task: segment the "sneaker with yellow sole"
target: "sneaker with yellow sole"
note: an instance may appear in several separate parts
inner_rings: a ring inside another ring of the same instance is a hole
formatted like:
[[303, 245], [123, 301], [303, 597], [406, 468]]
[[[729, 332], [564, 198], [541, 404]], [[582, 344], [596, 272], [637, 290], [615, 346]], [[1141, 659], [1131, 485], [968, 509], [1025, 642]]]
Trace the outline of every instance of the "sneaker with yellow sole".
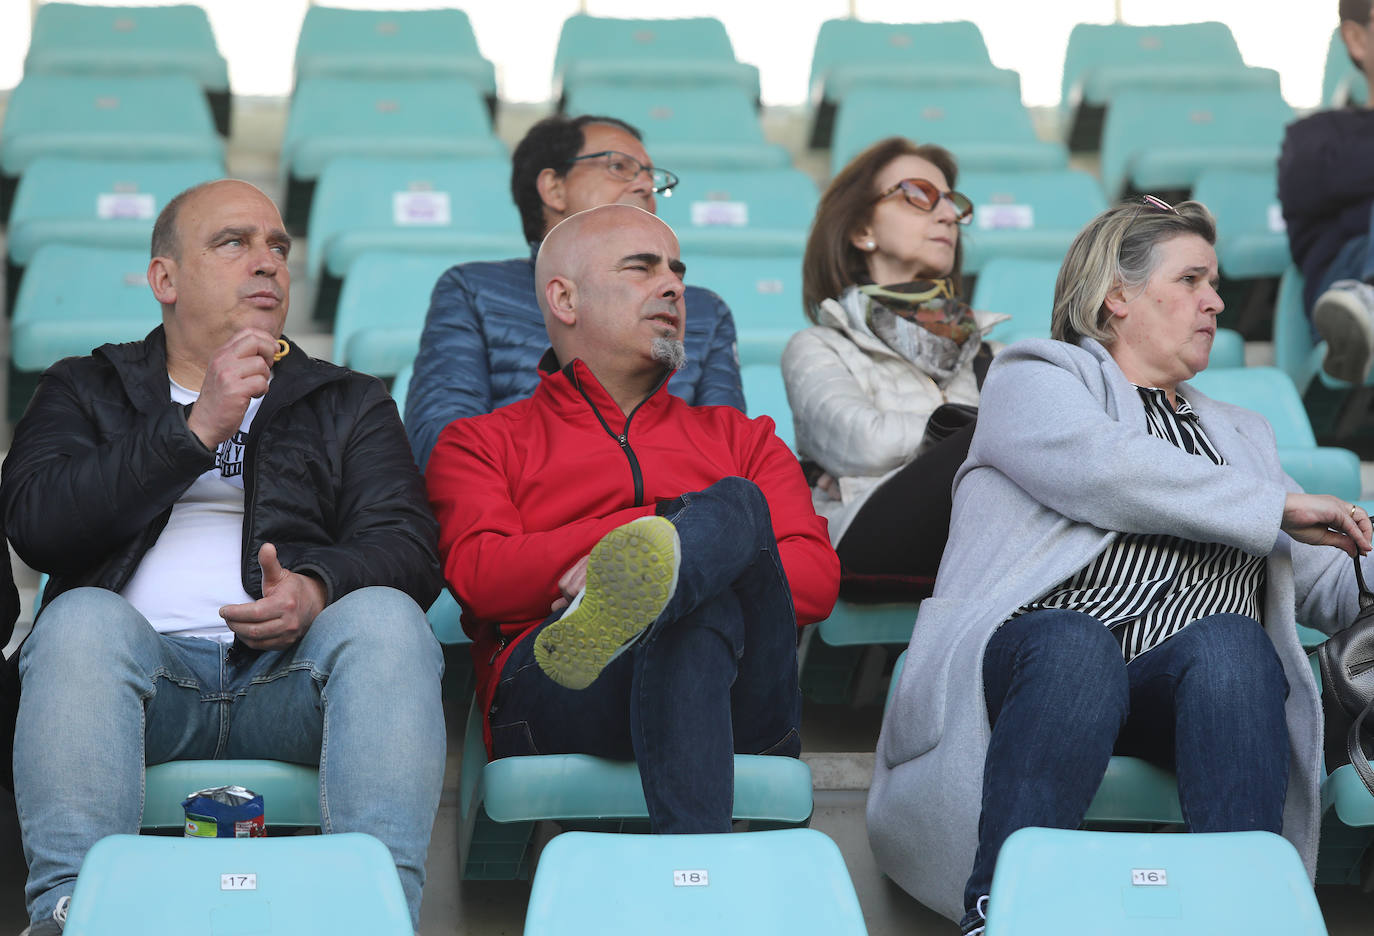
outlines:
[[676, 590], [680, 560], [680, 545], [676, 528], [664, 517], [650, 516], [636, 519], [607, 533], [591, 550], [586, 573], [586, 587], [579, 604], [536, 636], [534, 651], [536, 663], [555, 682], [569, 689], [583, 689], [592, 684], [609, 663], [632, 644], [661, 613]]

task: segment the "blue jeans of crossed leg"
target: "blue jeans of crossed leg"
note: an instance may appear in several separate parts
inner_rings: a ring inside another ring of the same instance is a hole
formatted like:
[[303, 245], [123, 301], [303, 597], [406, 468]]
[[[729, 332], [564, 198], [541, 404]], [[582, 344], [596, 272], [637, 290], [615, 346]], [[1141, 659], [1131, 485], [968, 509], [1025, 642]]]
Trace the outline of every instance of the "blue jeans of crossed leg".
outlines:
[[414, 924], [418, 919], [427, 848], [442, 786], [446, 743], [440, 693], [442, 654], [422, 612], [409, 597], [391, 588], [369, 588], [350, 593], [323, 610], [295, 648], [258, 653], [200, 638], [159, 635], [118, 593], [83, 587], [63, 594], [46, 607], [21, 651], [22, 693], [14, 746], [15, 792], [29, 875], [25, 893], [31, 920], [49, 919], [58, 899], [71, 893], [86, 850], [106, 834], [137, 832], [143, 808], [143, 766], [177, 759], [266, 758], [319, 766], [322, 831], [372, 833], [392, 850]]
[[1182, 811], [1188, 830], [1201, 832], [1259, 830], [1280, 832], [1287, 786], [1289, 749], [1284, 707], [1289, 687], [1273, 645], [1256, 620], [1233, 614], [1215, 614], [1192, 623], [1127, 664], [1113, 635], [1096, 619], [1074, 611], [1040, 610], [1006, 622], [990, 639], [983, 662], [985, 696], [992, 732], [985, 764], [978, 850], [965, 893], [966, 910], [989, 891], [998, 852], [1008, 835], [1022, 827], [1078, 828], [1100, 784], [1112, 753], [1129, 754], [1175, 769]]
[[791, 595], [778, 553], [765, 497], [751, 481], [728, 477], [702, 491], [685, 494], [659, 509], [676, 527], [682, 547], [678, 586], [667, 607], [638, 642], [610, 663], [594, 683], [582, 691], [566, 689], [549, 680], [533, 661], [533, 634], [525, 635], [506, 662], [489, 716], [495, 757], [544, 753], [583, 753], [638, 763], [652, 830], [661, 833], [727, 832], [731, 829], [734, 753], [798, 756], [800, 712], [796, 649], [797, 631]]

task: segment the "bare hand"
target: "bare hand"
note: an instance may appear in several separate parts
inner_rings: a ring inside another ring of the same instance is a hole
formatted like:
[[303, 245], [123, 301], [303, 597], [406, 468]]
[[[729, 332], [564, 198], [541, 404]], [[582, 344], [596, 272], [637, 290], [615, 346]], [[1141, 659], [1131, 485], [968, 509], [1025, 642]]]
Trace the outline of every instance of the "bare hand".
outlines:
[[1369, 515], [1361, 508], [1333, 496], [1289, 493], [1286, 498], [1281, 528], [1299, 542], [1316, 545], [1328, 545], [1341, 549], [1351, 556], [1367, 555], [1371, 548], [1371, 523]]
[[586, 573], [589, 555], [583, 557], [565, 572], [557, 584], [562, 595], [551, 604], [551, 611], [557, 611], [567, 607], [573, 598], [586, 586]]
[[301, 639], [325, 605], [325, 592], [323, 584], [312, 577], [285, 570], [280, 564], [274, 544], [264, 543], [260, 549], [258, 558], [263, 574], [263, 598], [253, 602], [221, 607], [219, 613], [231, 630], [251, 648], [263, 650], [283, 649], [292, 646]]
[[246, 329], [239, 332], [218, 350], [210, 362], [203, 379], [199, 397], [192, 407], [187, 420], [188, 426], [208, 449], [214, 449], [238, 430], [251, 400], [266, 394], [271, 369], [278, 346], [273, 335], [259, 329]]
[[831, 500], [840, 501], [842, 498], [838, 483], [834, 477], [828, 473], [822, 473], [816, 480], [816, 486], [826, 493]]

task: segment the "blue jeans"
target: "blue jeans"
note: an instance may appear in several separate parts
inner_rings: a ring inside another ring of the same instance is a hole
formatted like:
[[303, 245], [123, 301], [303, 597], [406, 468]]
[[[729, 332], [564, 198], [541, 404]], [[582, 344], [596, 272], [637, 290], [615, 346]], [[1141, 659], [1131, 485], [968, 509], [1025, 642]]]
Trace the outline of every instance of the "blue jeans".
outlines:
[[506, 661], [490, 713], [494, 757], [548, 753], [582, 753], [637, 762], [653, 830], [662, 833], [727, 832], [731, 829], [734, 753], [800, 755], [800, 698], [797, 669], [795, 612], [773, 534], [767, 503], [757, 486], [741, 478], [726, 478], [700, 492], [685, 494], [659, 509], [675, 525], [682, 545], [678, 587], [664, 610], [635, 645], [612, 661], [592, 685], [583, 690], [568, 690], [548, 679], [533, 660], [534, 634], [525, 635]]
[[1190, 832], [1257, 830], [1280, 832], [1288, 777], [1289, 742], [1284, 709], [1289, 687], [1273, 645], [1256, 620], [1233, 614], [1217, 614], [1198, 620], [1127, 664], [1112, 633], [1093, 617], [1074, 611], [1040, 610], [1007, 622], [991, 637], [983, 658], [985, 698], [992, 729], [985, 765], [978, 849], [965, 892], [966, 910], [990, 890], [997, 855], [1007, 836], [1021, 827], [1078, 828], [1100, 784], [1112, 752], [1140, 757], [1176, 770], [1182, 815]]
[[21, 651], [22, 692], [14, 746], [15, 794], [29, 873], [25, 896], [32, 921], [49, 919], [58, 899], [71, 893], [85, 853], [100, 837], [138, 831], [143, 807], [143, 766], [177, 759], [270, 758], [319, 767], [323, 832], [369, 832], [390, 847], [415, 923], [418, 919], [427, 849], [442, 787], [446, 740], [440, 696], [442, 654], [422, 612], [409, 597], [394, 589], [374, 587], [352, 592], [323, 610], [294, 649], [258, 652], [199, 638], [161, 635], [119, 594], [91, 587], [68, 591], [47, 606]]
[[[1306, 294], [1312, 297], [1320, 297], [1335, 281], [1349, 279], [1374, 284], [1374, 235], [1374, 206], [1371, 206], [1369, 233], [1351, 238], [1341, 247], [1319, 278], [1315, 289]], [[1314, 342], [1323, 340], [1313, 327], [1312, 333]], [[1311, 316], [1312, 308], [1308, 307], [1306, 311]]]

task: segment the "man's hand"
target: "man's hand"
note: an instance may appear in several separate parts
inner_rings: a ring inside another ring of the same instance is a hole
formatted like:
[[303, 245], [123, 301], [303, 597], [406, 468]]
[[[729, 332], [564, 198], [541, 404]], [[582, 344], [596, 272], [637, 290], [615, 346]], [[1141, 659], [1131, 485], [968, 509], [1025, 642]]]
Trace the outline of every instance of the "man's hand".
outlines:
[[187, 421], [189, 427], [209, 450], [215, 449], [238, 430], [251, 400], [266, 394], [271, 369], [278, 346], [273, 335], [259, 329], [246, 329], [239, 332], [218, 350], [210, 362], [202, 382], [199, 397], [191, 408]]
[[558, 587], [563, 595], [551, 604], [551, 611], [557, 611], [567, 607], [573, 598], [586, 586], [586, 574], [589, 555], [583, 557], [565, 572], [558, 582]]
[[288, 571], [279, 564], [275, 545], [264, 542], [258, 556], [263, 575], [263, 599], [249, 603], [220, 607], [219, 613], [231, 630], [251, 648], [262, 650], [284, 649], [298, 643], [325, 605], [325, 592], [323, 584], [312, 577]]
[[1281, 528], [1299, 542], [1317, 545], [1328, 545], [1341, 549], [1352, 556], [1367, 555], [1371, 548], [1371, 523], [1369, 515], [1362, 509], [1333, 496], [1289, 493], [1286, 498]]

